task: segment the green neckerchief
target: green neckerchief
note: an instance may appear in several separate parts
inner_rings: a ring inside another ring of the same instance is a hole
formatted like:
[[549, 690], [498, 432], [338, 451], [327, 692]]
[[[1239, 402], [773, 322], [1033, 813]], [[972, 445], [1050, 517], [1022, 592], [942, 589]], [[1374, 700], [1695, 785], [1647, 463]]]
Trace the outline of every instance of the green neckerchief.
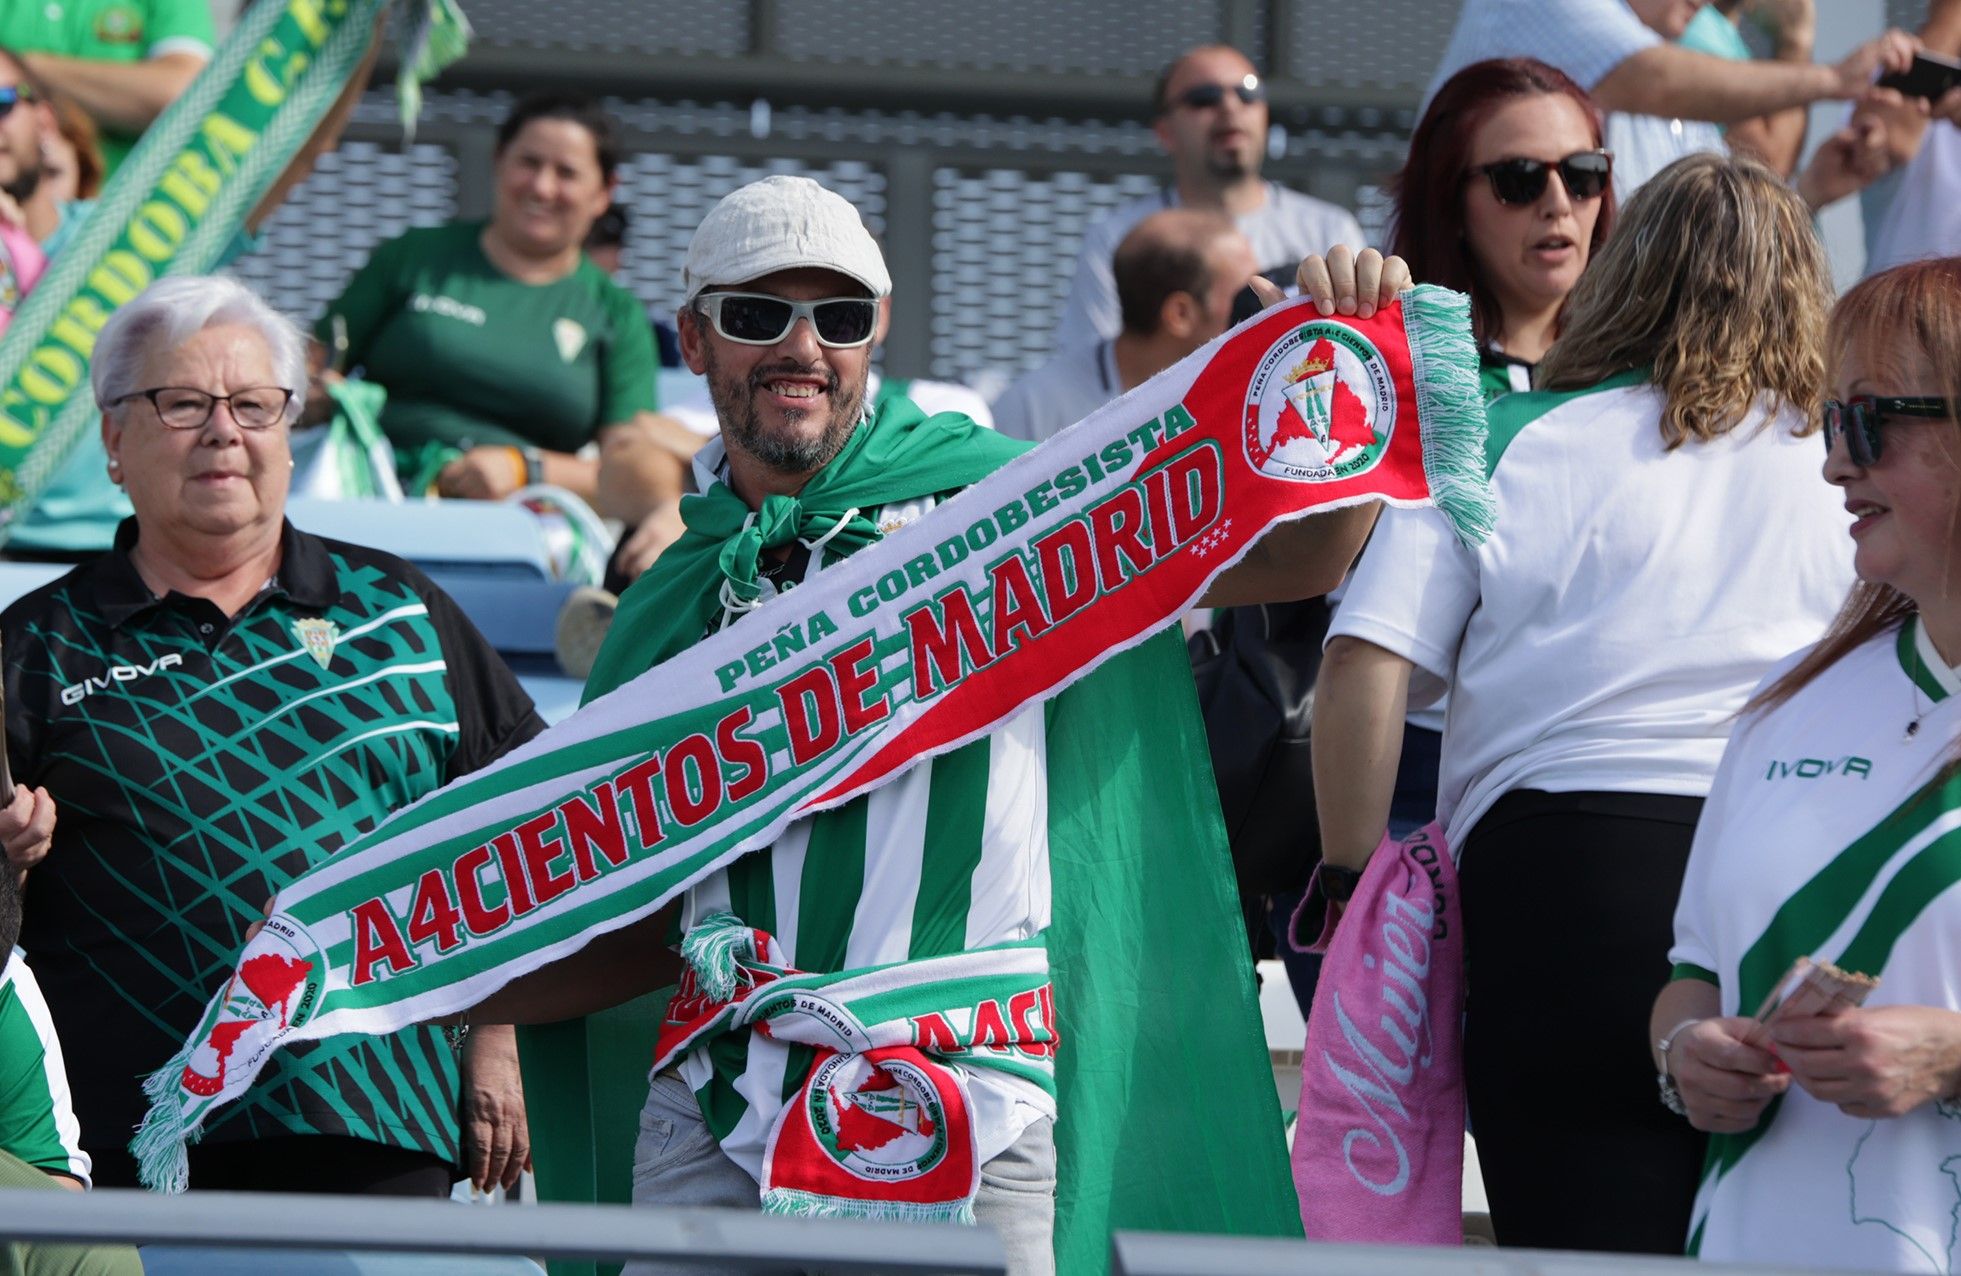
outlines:
[[880, 539], [868, 515], [882, 506], [963, 488], [992, 473], [1031, 445], [1003, 437], [957, 413], [927, 416], [907, 398], [891, 398], [855, 430], [840, 453], [794, 496], [772, 496], [755, 512], [723, 481], [680, 503], [686, 531], [626, 593], [587, 683], [585, 700], [596, 698], [698, 641], [719, 618], [728, 599], [752, 604], [761, 591], [757, 579], [763, 550], [801, 541], [823, 541], [834, 557], [843, 557]]

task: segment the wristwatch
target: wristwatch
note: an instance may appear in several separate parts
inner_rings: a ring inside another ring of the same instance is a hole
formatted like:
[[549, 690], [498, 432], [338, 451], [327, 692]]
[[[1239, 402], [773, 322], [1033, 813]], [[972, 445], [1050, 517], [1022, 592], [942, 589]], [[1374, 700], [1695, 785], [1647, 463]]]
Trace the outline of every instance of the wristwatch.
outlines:
[[1657, 1077], [1660, 1101], [1669, 1111], [1682, 1116], [1688, 1116], [1678, 1085], [1669, 1070], [1669, 1053], [1674, 1043], [1682, 1032], [1700, 1022], [1701, 1016], [1682, 1021], [1672, 1028], [1657, 1041], [1655, 1048], [1661, 1063], [1661, 1069]]
[[1362, 876], [1362, 870], [1343, 867], [1323, 861], [1319, 869], [1319, 884], [1322, 894], [1331, 902], [1345, 903], [1351, 900]]

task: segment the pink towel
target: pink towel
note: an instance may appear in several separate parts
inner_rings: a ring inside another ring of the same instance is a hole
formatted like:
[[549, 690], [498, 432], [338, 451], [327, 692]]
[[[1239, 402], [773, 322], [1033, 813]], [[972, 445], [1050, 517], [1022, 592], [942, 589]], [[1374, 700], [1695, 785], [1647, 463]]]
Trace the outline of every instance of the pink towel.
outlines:
[[[1307, 1238], [1323, 1241], [1461, 1245], [1461, 1205], [1465, 1103], [1461, 1064], [1463, 957], [1461, 917], [1454, 864], [1434, 823], [1398, 844], [1384, 838], [1331, 937], [1326, 922], [1312, 950], [1326, 952], [1307, 1030], [1292, 1166]], [[1326, 909], [1316, 875], [1293, 928]]]
[[[39, 246], [24, 229], [4, 222], [0, 222], [0, 254], [4, 254], [14, 280], [17, 301], [25, 299], [45, 272], [47, 260]], [[11, 321], [15, 306], [11, 304], [0, 304], [0, 333], [4, 333]]]

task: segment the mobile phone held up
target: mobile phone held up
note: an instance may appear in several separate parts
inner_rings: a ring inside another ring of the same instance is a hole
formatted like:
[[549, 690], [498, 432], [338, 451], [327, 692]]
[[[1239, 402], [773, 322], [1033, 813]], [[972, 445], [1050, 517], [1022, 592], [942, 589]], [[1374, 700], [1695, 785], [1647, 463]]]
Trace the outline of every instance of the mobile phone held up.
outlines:
[[1922, 51], [1916, 53], [1908, 70], [1889, 74], [1880, 78], [1878, 86], [1896, 90], [1904, 95], [1937, 100], [1949, 90], [1961, 85], [1961, 61]]

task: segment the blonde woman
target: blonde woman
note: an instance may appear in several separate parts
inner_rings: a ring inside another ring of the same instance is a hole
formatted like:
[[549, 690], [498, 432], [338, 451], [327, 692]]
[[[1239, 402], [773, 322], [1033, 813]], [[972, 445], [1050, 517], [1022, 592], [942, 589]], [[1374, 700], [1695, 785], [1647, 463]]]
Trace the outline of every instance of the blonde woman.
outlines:
[[[1697, 1128], [1712, 1132], [1712, 1147], [1689, 1244], [1706, 1259], [1800, 1267], [1949, 1272], [1957, 1269], [1955, 1168], [1961, 1165], [1961, 781], [1961, 430], [1961, 258], [1905, 265], [1867, 280], [1838, 303], [1830, 331], [1835, 399], [1826, 404], [1826, 477], [1851, 514], [1858, 583], [1825, 640], [1788, 662], [1746, 710], [1725, 753], [1691, 857], [1675, 921], [1674, 976], [1657, 999], [1651, 1023], [1657, 1065]], [[1879, 979], [1862, 1007], [1835, 1014], [1776, 1018], [1763, 1039], [1749, 1020], [1800, 955]]]
[[1828, 271], [1802, 203], [1757, 162], [1701, 154], [1676, 162], [1642, 187], [1570, 296], [1563, 334], [1540, 365], [1537, 390], [1494, 403], [1488, 457], [1499, 513], [1496, 535], [1476, 551], [1459, 547], [1441, 521], [1419, 514], [1385, 516], [1359, 566], [1329, 639], [1315, 711], [1316, 787], [1328, 883], [1365, 864], [1385, 824], [1405, 709], [1449, 689], [1438, 810], [1461, 866], [1468, 986], [1465, 1063], [1472, 1121], [1500, 1244], [1679, 1253], [1702, 1155], [1701, 1137], [1657, 1102], [1654, 1076], [1627, 1047], [1644, 1033], [1655, 983], [1666, 975], [1670, 920], [1697, 817], [1735, 714], [1775, 659], [1822, 632], [1851, 577], [1844, 513], [1815, 480], [1816, 442], [1808, 442], [1821, 388]]

